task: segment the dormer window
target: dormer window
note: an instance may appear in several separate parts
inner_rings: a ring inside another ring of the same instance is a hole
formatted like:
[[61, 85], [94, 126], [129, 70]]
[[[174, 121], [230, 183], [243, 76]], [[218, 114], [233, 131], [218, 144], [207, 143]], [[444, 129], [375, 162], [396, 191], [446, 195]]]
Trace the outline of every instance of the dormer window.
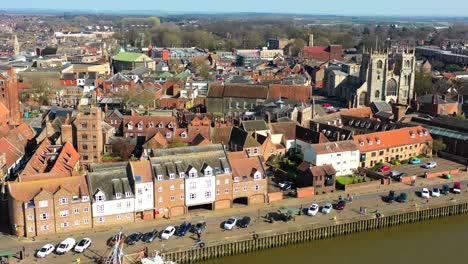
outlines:
[[163, 128], [164, 126], [164, 124], [162, 122], [158, 124], [159, 129], [160, 128]]
[[166, 138], [171, 138], [172, 134], [171, 132], [167, 132], [166, 134]]
[[230, 169], [228, 168], [224, 168], [224, 172], [226, 173], [230, 173]]
[[380, 144], [380, 138], [377, 137], [376, 139], [376, 143], [379, 144]]
[[415, 134], [414, 133], [410, 131], [410, 136], [411, 138], [415, 138]]
[[373, 141], [371, 139], [367, 138], [368, 144], [371, 145], [373, 144]]
[[209, 167], [205, 168], [204, 172], [205, 176], [212, 176], [213, 175], [212, 170], [212, 168], [208, 166]]
[[143, 125], [141, 122], [137, 124], [137, 126], [138, 130], [142, 130], [143, 129]]
[[121, 193], [117, 193], [115, 194], [116, 198], [116, 199], [120, 199], [121, 197]]
[[175, 174], [174, 173], [170, 173], [169, 176], [171, 180], [174, 179], [175, 179]]
[[425, 137], [426, 136], [428, 135], [428, 131], [426, 129], [424, 132]]
[[89, 197], [87, 196], [83, 196], [82, 198], [82, 202], [86, 202], [89, 201]]
[[150, 128], [153, 128], [154, 127], [154, 123], [152, 122], [150, 122], [149, 125]]
[[183, 172], [179, 173], [179, 178], [183, 179], [184, 177], [185, 179], [185, 174], [186, 173]]
[[186, 132], [182, 132], [181, 137], [182, 138], [187, 138], [187, 133]]
[[128, 129], [131, 130], [133, 129], [133, 123], [131, 122], [130, 121], [127, 125]]
[[197, 177], [197, 172], [195, 168], [192, 168], [189, 172], [189, 178], [193, 178]]
[[95, 197], [96, 201], [105, 201], [105, 196], [102, 194], [97, 194]]
[[125, 196], [128, 197], [132, 197], [132, 193], [127, 191], [126, 193], [125, 191]]
[[359, 141], [360, 146], [364, 146], [364, 142], [363, 141]]
[[163, 175], [157, 175], [157, 177], [158, 181], [162, 181], [163, 179]]
[[173, 124], [171, 123], [169, 123], [168, 126], [168, 128], [172, 129], [173, 128]]
[[254, 176], [254, 180], [260, 180], [262, 175], [261, 175], [260, 171], [256, 171], [253, 176]]
[[239, 177], [234, 177], [234, 182], [239, 182], [240, 181]]

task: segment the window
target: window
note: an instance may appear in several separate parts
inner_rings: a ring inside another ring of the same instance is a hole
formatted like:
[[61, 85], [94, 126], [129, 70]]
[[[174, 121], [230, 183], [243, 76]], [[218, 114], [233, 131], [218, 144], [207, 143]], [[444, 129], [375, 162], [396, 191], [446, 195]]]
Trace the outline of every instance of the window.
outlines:
[[143, 125], [141, 122], [137, 124], [137, 128], [138, 130], [142, 130], [143, 126]]
[[89, 224], [89, 219], [87, 217], [85, 220], [84, 218], [84, 223], [87, 224]]
[[180, 175], [178, 176], [182, 179], [185, 178], [185, 174], [186, 173], [182, 172], [178, 174]]
[[247, 148], [247, 153], [250, 157], [251, 152], [250, 148]]
[[125, 191], [125, 196], [128, 197], [132, 197], [132, 193], [127, 191], [126, 193]]
[[49, 217], [48, 213], [44, 213], [40, 214], [40, 220], [47, 220]]
[[116, 199], [120, 199], [121, 197], [121, 193], [116, 193]]
[[62, 224], [61, 222], [61, 227], [64, 228], [69, 227], [69, 222], [63, 222]]
[[28, 232], [34, 232], [34, 227], [32, 226], [30, 226], [28, 230], [30, 231]]
[[234, 187], [234, 192], [236, 192], [236, 194], [239, 190], [239, 188], [237, 186], [235, 189]]
[[87, 207], [86, 207], [82, 210], [86, 213], [89, 212], [89, 208]]
[[49, 229], [49, 225], [42, 225], [41, 228], [42, 231], [48, 231]]
[[121, 220], [122, 218], [122, 216], [121, 215], [117, 215], [117, 220]]
[[128, 129], [131, 130], [133, 129], [133, 123], [131, 122], [130, 121], [127, 125]]
[[140, 186], [137, 190], [138, 194], [141, 195], [143, 194], [143, 190]]
[[260, 186], [259, 185], [255, 185], [255, 191], [256, 191], [260, 190]]
[[163, 123], [159, 123], [158, 126], [159, 128], [163, 128], [164, 126], [164, 124]]
[[132, 213], [129, 213], [125, 216], [128, 218], [132, 218]]
[[96, 206], [96, 210], [99, 214], [100, 213], [104, 212], [104, 207], [105, 209], [104, 205], [98, 205]]
[[189, 173], [189, 178], [193, 178], [197, 177], [197, 172], [195, 170], [191, 170]]
[[210, 168], [206, 168], [204, 172], [205, 172], [205, 176], [212, 176], [212, 169]]
[[87, 140], [88, 138], [87, 134], [82, 134], [82, 138], [83, 140]]
[[175, 174], [174, 173], [170, 173], [169, 176], [171, 180], [174, 179], [175, 179]]
[[239, 109], [240, 107], [240, 102], [236, 102], [235, 105], [236, 103], [236, 108]]
[[166, 134], [166, 138], [171, 138], [172, 134], [171, 132], [167, 132]]
[[88, 155], [84, 155], [83, 158], [83, 160], [88, 160], [89, 159]]
[[122, 204], [123, 203], [120, 202], [116, 203], [116, 209], [119, 209], [120, 210], [122, 206]]
[[378, 69], [382, 69], [383, 67], [383, 63], [380, 59], [377, 63], [377, 67]]
[[158, 181], [162, 181], [163, 179], [163, 175], [157, 175], [157, 177]]
[[218, 180], [220, 179], [216, 180], [216, 185], [220, 185], [220, 180]]
[[168, 128], [172, 129], [173, 128], [173, 124], [171, 123], [169, 123], [168, 126]]
[[189, 187], [190, 190], [196, 189], [196, 182], [190, 182]]
[[98, 223], [101, 223], [105, 222], [105, 218], [103, 217], [98, 217], [97, 220]]
[[159, 193], [163, 192], [163, 187], [161, 186], [158, 187], [158, 192], [161, 192]]
[[211, 198], [211, 192], [210, 191], [206, 191], [205, 194], [205, 198]]
[[226, 173], [230, 173], [230, 169], [229, 168], [225, 168], [224, 171]]
[[237, 177], [234, 177], [234, 182], [239, 182], [239, 177], [235, 176]]
[[205, 188], [211, 188], [211, 182], [212, 181], [209, 180], [205, 181]]
[[68, 217], [69, 215], [69, 211], [67, 210], [62, 210], [64, 211], [60, 211], [60, 216], [63, 217]]
[[87, 144], [83, 144], [82, 147], [83, 150], [87, 150], [88, 148]]
[[81, 123], [81, 128], [86, 129], [87, 127], [87, 123]]
[[159, 197], [158, 201], [159, 203], [163, 203], [163, 197]]
[[188, 133], [185, 132], [181, 133], [181, 138], [187, 138], [187, 134]]
[[96, 201], [104, 201], [105, 199], [104, 195], [96, 195]]
[[180, 199], [183, 200], [184, 200], [184, 195], [182, 195], [184, 194], [180, 195]]
[[243, 188], [244, 191], [247, 191], [248, 189], [247, 185], [246, 187], [245, 185]]
[[48, 201], [46, 200], [41, 200], [43, 201], [39, 201], [39, 207], [41, 208], [48, 207]]
[[130, 208], [132, 207], [132, 202], [131, 201], [127, 201], [127, 206], [125, 207]]
[[229, 184], [229, 179], [225, 179], [225, 184]]
[[254, 148], [253, 151], [254, 149], [254, 154], [258, 154], [258, 148]]
[[184, 188], [184, 184], [180, 184], [180, 189], [183, 190]]
[[175, 190], [175, 186], [173, 185], [171, 185], [170, 188], [171, 191], [174, 191]]
[[229, 193], [229, 189], [225, 189], [225, 194], [228, 194]]
[[216, 195], [220, 195], [220, 190], [216, 190]]
[[190, 200], [196, 199], [196, 193], [191, 193], [190, 196]]
[[175, 196], [170, 196], [170, 201], [175, 201]]
[[33, 220], [34, 218], [32, 214], [29, 214], [28, 216], [28, 220]]

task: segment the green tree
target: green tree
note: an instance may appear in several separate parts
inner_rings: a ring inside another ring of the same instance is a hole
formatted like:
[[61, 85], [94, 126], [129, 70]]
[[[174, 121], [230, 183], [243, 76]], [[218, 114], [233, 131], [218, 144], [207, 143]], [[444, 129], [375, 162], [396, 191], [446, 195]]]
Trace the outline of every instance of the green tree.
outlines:
[[442, 140], [443, 139], [435, 139], [434, 141], [433, 139], [433, 144], [432, 149], [434, 154], [438, 154], [436, 153], [446, 150], [447, 146]]
[[306, 44], [304, 40], [302, 39], [295, 39], [293, 43], [292, 42], [291, 51], [291, 56], [298, 56], [299, 54], [305, 46]]
[[417, 71], [415, 75], [415, 84], [414, 82], [415, 91], [417, 95], [422, 95], [426, 93], [434, 93], [437, 91], [437, 87], [433, 84], [431, 76], [422, 72], [423, 71]]

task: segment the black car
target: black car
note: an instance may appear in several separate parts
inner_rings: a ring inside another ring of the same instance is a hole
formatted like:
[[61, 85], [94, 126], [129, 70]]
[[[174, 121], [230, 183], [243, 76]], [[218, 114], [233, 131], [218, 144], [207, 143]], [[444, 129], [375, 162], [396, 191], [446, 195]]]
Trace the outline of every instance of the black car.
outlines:
[[154, 230], [153, 231], [145, 233], [143, 236], [142, 241], [146, 243], [150, 243], [155, 239], [158, 237], [158, 231]]
[[251, 221], [251, 218], [247, 216], [244, 216], [243, 218], [238, 221], [238, 226], [242, 228], [246, 228], [250, 225]]
[[407, 194], [405, 193], [400, 193], [400, 194], [396, 199], [397, 202], [402, 203], [406, 202], [407, 198]]
[[176, 232], [176, 235], [180, 237], [181, 237], [185, 236], [187, 232], [189, 232], [192, 228], [192, 227], [191, 223], [185, 222], [183, 222], [178, 228]]
[[206, 227], [206, 222], [198, 222], [197, 224], [193, 225], [191, 230], [193, 233], [197, 233], [197, 231], [203, 231]]
[[386, 202], [391, 203], [396, 200], [397, 195], [396, 195], [395, 191], [391, 190], [386, 198], [385, 197]]
[[450, 190], [450, 189], [448, 185], [443, 185], [443, 186], [440, 192], [441, 192], [441, 194], [445, 195], [449, 194]]
[[130, 245], [134, 245], [135, 244], [143, 238], [143, 234], [139, 232], [135, 232], [137, 233], [134, 233], [127, 237], [125, 241], [126, 243], [126, 244]]

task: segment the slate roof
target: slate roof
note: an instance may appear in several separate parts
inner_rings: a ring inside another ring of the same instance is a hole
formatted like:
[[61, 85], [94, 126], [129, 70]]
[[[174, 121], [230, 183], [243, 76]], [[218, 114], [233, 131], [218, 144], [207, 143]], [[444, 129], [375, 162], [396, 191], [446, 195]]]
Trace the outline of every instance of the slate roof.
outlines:
[[151, 69], [144, 67], [141, 67], [137, 68], [133, 70], [128, 73], [130, 75], [134, 75], [141, 76], [145, 74], [147, 74], [151, 72]]
[[245, 148], [260, 147], [261, 145], [247, 132], [237, 127], [234, 127], [231, 132], [230, 138], [229, 140], [229, 144], [234, 145], [235, 145], [240, 148]]
[[385, 112], [392, 112], [392, 108], [390, 104], [386, 102], [382, 101], [375, 101], [371, 103], [371, 107], [372, 111], [374, 114], [382, 111]]
[[283, 134], [283, 137], [287, 140], [292, 140], [296, 138], [296, 128], [297, 122], [295, 121], [289, 121], [287, 122], [270, 123], [269, 125], [271, 130], [272, 135], [273, 134]]
[[240, 127], [245, 131], [251, 133], [256, 131], [260, 131], [269, 130], [269, 128], [267, 124], [264, 120], [245, 120], [247, 121], [242, 121]]
[[215, 127], [211, 129], [211, 139], [212, 143], [217, 144], [224, 144], [224, 145], [228, 144], [230, 137], [232, 129], [232, 127], [228, 127], [230, 126], [226, 127]]
[[354, 151], [358, 150], [358, 148], [355, 143], [355, 142], [351, 140], [350, 140], [345, 141], [329, 142], [325, 143], [313, 144], [311, 146], [315, 151], [318, 155], [324, 154], [328, 154], [341, 152]]
[[298, 125], [296, 125], [296, 139], [306, 142], [310, 144], [315, 144], [319, 143], [323, 140], [321, 136], [321, 133], [319, 132], [314, 131], [308, 128], [303, 127]]
[[110, 78], [105, 81], [108, 82], [119, 83], [126, 82], [131, 82], [131, 79], [123, 75], [123, 74], [119, 72], [115, 74]]
[[152, 150], [153, 157], [150, 159], [154, 176], [161, 175], [167, 180], [170, 173], [174, 173], [178, 177], [182, 172], [188, 177], [188, 172], [193, 168], [195, 168], [199, 177], [204, 175], [204, 169], [209, 165], [213, 170], [213, 175], [224, 174], [225, 169], [231, 170], [231, 167], [227, 159], [226, 154], [222, 145], [218, 144], [214, 145], [195, 146], [169, 149]]
[[89, 188], [90, 193], [94, 196], [98, 191], [102, 191], [105, 195], [107, 200], [116, 200], [115, 194], [120, 192], [123, 198], [126, 192], [132, 193], [132, 197], [134, 194], [129, 182], [126, 168], [117, 168], [115, 169], [109, 168], [106, 170], [102, 170], [94, 172], [90, 172], [87, 177], [88, 178]]

